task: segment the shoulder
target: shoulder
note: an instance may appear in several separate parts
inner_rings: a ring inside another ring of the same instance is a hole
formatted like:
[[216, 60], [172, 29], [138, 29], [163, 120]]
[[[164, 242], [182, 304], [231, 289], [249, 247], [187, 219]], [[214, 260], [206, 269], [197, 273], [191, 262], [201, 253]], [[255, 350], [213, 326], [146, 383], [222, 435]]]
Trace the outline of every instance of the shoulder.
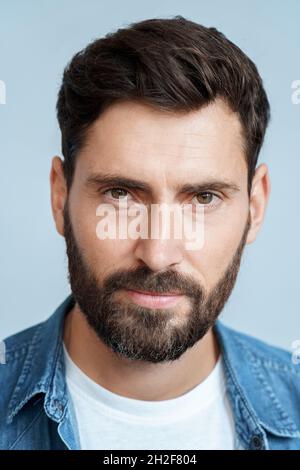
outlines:
[[37, 437], [43, 431], [42, 427], [33, 437], [34, 432], [28, 433], [29, 429], [33, 430], [37, 423], [47, 421], [41, 398], [51, 392], [55, 372], [62, 373], [63, 366], [61, 359], [63, 328], [65, 315], [75, 302], [70, 294], [46, 320], [28, 328], [5, 339], [2, 343], [2, 363], [0, 367], [0, 448], [9, 448], [14, 443], [19, 442], [25, 431], [29, 439]]
[[0, 366], [0, 385], [1, 389], [0, 400], [0, 417], [3, 410], [3, 402], [6, 402], [11, 396], [24, 368], [25, 363], [28, 356], [35, 343], [43, 323], [38, 323], [38, 324], [5, 338], [2, 342], [2, 358]]
[[34, 343], [42, 324], [40, 323], [8, 337], [2, 343], [2, 355], [0, 367], [0, 388], [1, 392], [0, 397], [0, 448], [5, 449], [10, 448], [11, 443], [16, 440], [19, 432], [18, 429], [26, 426], [28, 421], [21, 422], [16, 426], [12, 425], [10, 417], [15, 407], [17, 397], [19, 392], [23, 391], [23, 398], [26, 399], [26, 393], [28, 385], [32, 378], [32, 352]]
[[6, 373], [10, 374], [14, 371], [17, 372], [19, 367], [23, 365], [25, 359], [30, 351], [34, 346], [38, 337], [38, 335], [44, 323], [41, 322], [23, 330], [6, 338], [2, 342], [2, 362], [0, 370], [0, 382], [2, 378], [2, 381]]
[[[248, 334], [232, 329], [218, 321], [216, 328], [222, 347], [225, 361], [230, 369], [233, 370], [237, 380], [253, 404], [254, 408], [260, 409], [260, 414], [275, 413], [275, 409], [282, 412], [282, 417], [287, 414], [293, 417], [293, 419], [300, 430], [300, 351], [296, 349], [289, 351], [285, 349], [271, 344]], [[269, 410], [264, 409], [267, 403], [269, 407]]]
[[[15, 378], [23, 370], [23, 366], [27, 364], [31, 366], [27, 373], [29, 375], [35, 373], [43, 373], [42, 365], [47, 366], [52, 354], [54, 354], [57, 344], [61, 339], [62, 328], [65, 315], [74, 303], [74, 300], [70, 294], [46, 320], [38, 323], [6, 338], [2, 342], [2, 358], [4, 358], [3, 364], [0, 364], [0, 382], [6, 387], [5, 377], [11, 377], [10, 382], [16, 382]], [[27, 371], [24, 368], [24, 373]]]
[[38, 330], [39, 330], [43, 323], [41, 322], [37, 324], [16, 333], [4, 339], [3, 342], [5, 346], [5, 352], [6, 358], [11, 360], [6, 362], [9, 363], [17, 358], [21, 355], [21, 356], [25, 354], [33, 340]]
[[246, 333], [238, 331], [219, 322], [218, 328], [222, 336], [226, 340], [230, 341], [230, 346], [236, 348], [234, 349], [242, 350], [246, 353], [254, 356], [259, 361], [267, 367], [272, 365], [274, 363], [292, 372], [300, 373], [300, 367], [297, 363], [298, 362], [296, 355], [296, 350], [289, 351], [281, 347], [277, 346]]

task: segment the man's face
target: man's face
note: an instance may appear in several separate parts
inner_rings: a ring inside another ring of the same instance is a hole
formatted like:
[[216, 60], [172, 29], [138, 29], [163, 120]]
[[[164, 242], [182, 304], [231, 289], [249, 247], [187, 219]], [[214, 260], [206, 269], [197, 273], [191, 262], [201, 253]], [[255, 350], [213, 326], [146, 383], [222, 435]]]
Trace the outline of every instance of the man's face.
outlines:
[[[221, 100], [194, 112], [182, 114], [164, 113], [138, 103], [126, 102], [116, 104], [107, 109], [91, 127], [85, 146], [77, 158], [73, 182], [65, 204], [64, 217], [64, 234], [67, 245], [71, 288], [81, 310], [100, 339], [117, 353], [129, 358], [154, 362], [177, 360], [185, 351], [203, 337], [219, 315], [234, 286], [249, 226], [249, 200], [247, 190], [247, 169], [239, 120]], [[204, 243], [200, 250], [187, 250], [182, 239], [98, 239], [96, 232], [98, 220], [96, 210], [100, 203], [112, 204], [118, 212], [120, 200], [125, 198], [128, 203], [157, 204], [200, 204], [204, 209]], [[151, 298], [148, 294], [142, 295], [135, 291], [168, 294], [176, 292], [177, 296], [166, 298], [166, 302]]]

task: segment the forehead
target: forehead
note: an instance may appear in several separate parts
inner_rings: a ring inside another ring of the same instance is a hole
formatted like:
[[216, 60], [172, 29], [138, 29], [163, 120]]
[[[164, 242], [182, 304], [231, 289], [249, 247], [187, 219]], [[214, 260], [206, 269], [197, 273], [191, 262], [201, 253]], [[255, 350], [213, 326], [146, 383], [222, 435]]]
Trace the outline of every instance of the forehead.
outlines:
[[122, 172], [123, 176], [128, 176], [156, 180], [163, 176], [164, 180], [169, 179], [187, 179], [203, 176], [225, 176], [239, 178], [247, 169], [243, 146], [242, 128], [237, 114], [233, 113], [223, 101], [218, 100], [213, 103], [194, 111], [182, 113], [176, 112], [164, 112], [153, 108], [147, 105], [135, 102], [127, 102], [117, 103], [109, 107], [92, 125], [86, 139], [86, 143], [79, 156], [76, 165], [76, 172], [80, 179], [85, 179], [91, 173], [104, 171], [113, 173]]

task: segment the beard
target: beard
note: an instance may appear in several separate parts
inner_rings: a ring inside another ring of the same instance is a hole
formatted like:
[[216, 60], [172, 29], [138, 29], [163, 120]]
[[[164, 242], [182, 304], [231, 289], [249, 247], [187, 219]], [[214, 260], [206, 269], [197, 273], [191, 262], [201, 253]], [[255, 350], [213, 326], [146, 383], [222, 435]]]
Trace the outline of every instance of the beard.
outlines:
[[[82, 251], [76, 242], [70, 218], [67, 200], [64, 209], [64, 233], [67, 251], [69, 273], [68, 277], [74, 298], [87, 322], [100, 340], [115, 353], [123, 358], [154, 363], [159, 363], [177, 360], [186, 350], [190, 348], [204, 336], [214, 324], [234, 288], [250, 224], [250, 213], [239, 245], [229, 265], [212, 290], [208, 292], [192, 277], [173, 270], [168, 270], [156, 273], [146, 266], [141, 266], [135, 269], [116, 271], [100, 282], [83, 257]], [[143, 307], [132, 302], [123, 301], [115, 294], [122, 289], [138, 290], [162, 294], [174, 291], [181, 293], [190, 301], [188, 311], [179, 313], [176, 308], [154, 309]]]

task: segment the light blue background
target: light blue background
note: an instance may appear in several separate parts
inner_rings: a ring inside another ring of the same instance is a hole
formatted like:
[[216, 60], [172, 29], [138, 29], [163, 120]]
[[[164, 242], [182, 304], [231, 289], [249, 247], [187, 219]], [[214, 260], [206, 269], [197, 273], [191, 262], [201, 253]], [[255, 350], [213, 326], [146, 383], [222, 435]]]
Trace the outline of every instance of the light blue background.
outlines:
[[0, 241], [1, 257], [0, 299], [1, 305], [0, 338], [47, 318], [69, 292], [64, 240], [56, 233], [50, 207], [49, 172], [52, 155], [60, 154], [60, 137], [55, 115], [55, 104], [63, 69], [74, 53], [94, 39], [131, 22], [153, 17], [171, 17], [178, 14], [208, 26], [216, 26], [238, 45], [255, 61], [264, 80], [272, 108], [272, 119], [259, 161], [269, 164], [272, 184], [272, 193], [264, 224], [255, 243], [247, 246], [237, 284], [223, 314], [224, 323], [290, 350], [292, 341], [300, 338], [300, 285], [300, 250], [299, 193], [300, 159], [299, 144], [300, 105], [293, 105], [291, 99], [291, 82], [300, 78], [300, 2], [296, 0], [226, 0], [145, 1], [47, 0], [0, 0], [0, 79], [6, 82], [7, 103], [0, 106], [0, 148], [1, 168], [0, 175], [1, 221]]

